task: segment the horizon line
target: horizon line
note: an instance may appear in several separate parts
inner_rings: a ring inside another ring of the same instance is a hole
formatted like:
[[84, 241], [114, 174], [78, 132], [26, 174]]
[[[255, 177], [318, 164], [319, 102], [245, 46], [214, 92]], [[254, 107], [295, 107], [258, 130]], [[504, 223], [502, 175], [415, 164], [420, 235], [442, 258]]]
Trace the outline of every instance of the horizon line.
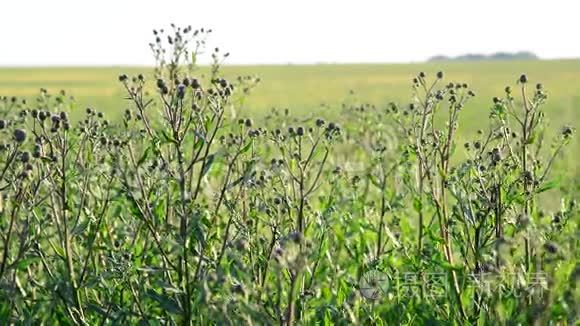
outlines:
[[[362, 62], [350, 61], [322, 62], [303, 62], [297, 63], [293, 62], [281, 63], [225, 63], [221, 65], [225, 67], [278, 66], [305, 66], [328, 65], [407, 65], [430, 64], [442, 63], [449, 64], [469, 63], [512, 62], [554, 61], [573, 61], [580, 60], [580, 57], [543, 58], [505, 59], [493, 59], [489, 58], [472, 60], [467, 60], [457, 59], [450, 57], [449, 59], [435, 60], [410, 61], [398, 62], [382, 62], [378, 61], [374, 62]], [[0, 64], [0, 69], [34, 69], [43, 68], [47, 69], [70, 68], [154, 68], [155, 64], [137, 64], [121, 63], [105, 64], [95, 63], [93, 64], [26, 64]], [[210, 67], [210, 63], [197, 64], [198, 67]]]

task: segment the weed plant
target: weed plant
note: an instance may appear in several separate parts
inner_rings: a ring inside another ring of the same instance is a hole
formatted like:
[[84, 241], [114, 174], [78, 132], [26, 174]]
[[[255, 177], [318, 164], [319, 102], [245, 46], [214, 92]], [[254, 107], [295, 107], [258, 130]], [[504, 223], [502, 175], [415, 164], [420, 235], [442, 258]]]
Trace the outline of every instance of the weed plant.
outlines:
[[155, 30], [151, 48], [157, 64], [153, 81], [142, 76], [119, 75], [119, 86], [127, 91], [123, 119], [108, 121], [100, 110], [88, 107], [79, 122], [70, 121], [71, 99], [65, 92], [50, 94], [44, 89], [32, 103], [5, 96], [0, 103], [0, 317], [3, 324], [418, 324], [575, 324], [580, 308], [579, 215], [573, 193], [563, 193], [559, 211], [544, 212], [539, 194], [558, 189], [557, 176], [551, 175], [552, 164], [564, 154], [575, 130], [564, 126], [556, 139], [546, 139], [543, 107], [548, 93], [541, 84], [532, 85], [525, 74], [481, 111], [481, 128], [476, 139], [458, 145], [456, 138], [462, 113], [476, 94], [466, 83], [445, 81], [442, 71], [432, 78], [421, 72], [411, 81], [412, 104], [368, 104], [352, 95], [343, 103], [340, 122], [313, 116], [293, 116], [289, 110], [274, 109], [258, 122], [237, 109], [260, 81], [255, 75], [226, 81], [219, 70], [228, 54], [214, 48], [211, 73], [203, 76], [195, 65], [211, 30], [172, 27], [168, 30]]

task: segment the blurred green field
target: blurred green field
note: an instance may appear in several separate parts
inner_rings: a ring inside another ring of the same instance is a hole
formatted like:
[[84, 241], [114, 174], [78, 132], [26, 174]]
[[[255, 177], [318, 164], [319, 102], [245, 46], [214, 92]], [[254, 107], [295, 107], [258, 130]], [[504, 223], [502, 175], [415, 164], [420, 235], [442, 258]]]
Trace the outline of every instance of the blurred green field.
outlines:
[[[477, 96], [464, 109], [460, 133], [465, 137], [469, 137], [478, 129], [485, 126], [485, 119], [493, 97], [503, 95], [503, 89], [508, 85], [515, 86], [519, 74], [526, 73], [531, 83], [542, 82], [550, 97], [546, 106], [546, 113], [555, 133], [565, 124], [578, 128], [578, 110], [580, 106], [580, 60], [556, 60], [549, 61], [459, 62], [444, 62], [413, 64], [288, 65], [268, 66], [225, 66], [223, 70], [226, 78], [234, 78], [240, 75], [257, 75], [263, 80], [244, 104], [243, 110], [256, 114], [265, 112], [272, 107], [289, 108], [294, 112], [317, 113], [329, 115], [339, 112], [340, 104], [350, 96], [350, 90], [361, 101], [380, 105], [393, 101], [404, 103], [411, 101], [411, 79], [422, 70], [432, 77], [439, 70], [445, 71], [445, 82], [454, 81], [469, 83]], [[130, 76], [140, 73], [152, 73], [149, 67], [65, 68], [0, 68], [0, 96], [34, 97], [42, 86], [52, 92], [64, 89], [75, 98], [80, 108], [90, 106], [114, 116], [124, 110], [123, 90], [117, 79], [119, 74], [124, 73]], [[570, 176], [577, 176], [577, 164], [575, 154], [580, 152], [579, 142], [575, 141], [571, 146], [574, 152], [561, 162]], [[202, 76], [207, 69], [202, 68], [198, 73]]]

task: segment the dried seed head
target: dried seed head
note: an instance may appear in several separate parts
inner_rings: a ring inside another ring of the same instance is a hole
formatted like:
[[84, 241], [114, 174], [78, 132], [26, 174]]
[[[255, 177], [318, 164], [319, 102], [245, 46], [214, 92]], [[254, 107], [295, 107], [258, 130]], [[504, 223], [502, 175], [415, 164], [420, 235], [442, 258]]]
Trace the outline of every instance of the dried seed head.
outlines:
[[239, 251], [247, 251], [249, 247], [248, 242], [244, 239], [237, 239], [235, 243], [235, 248]]
[[534, 180], [532, 172], [528, 171], [524, 171], [522, 175], [526, 183], [530, 183]]
[[26, 163], [28, 163], [30, 160], [30, 153], [27, 151], [25, 151], [20, 154], [20, 158], [21, 162]]
[[231, 288], [231, 292], [236, 294], [243, 295], [245, 294], [245, 291], [243, 286], [241, 285], [243, 284], [236, 283], [238, 284], [234, 284]]
[[32, 156], [35, 158], [39, 158], [41, 155], [42, 149], [40, 145], [38, 144], [36, 144], [33, 151]]
[[297, 244], [299, 244], [302, 242], [303, 238], [303, 234], [297, 231], [293, 231], [295, 232], [291, 232], [288, 236], [288, 239]]
[[296, 131], [297, 135], [299, 136], [303, 136], [304, 134], [304, 128], [302, 127], [298, 127]]
[[15, 140], [19, 143], [23, 143], [26, 139], [26, 131], [22, 129], [15, 129], [13, 135]]
[[566, 126], [562, 128], [562, 136], [566, 139], [568, 139], [573, 133], [573, 129], [571, 127], [567, 126]]
[[528, 81], [527, 76], [524, 74], [522, 74], [519, 79], [519, 82], [523, 84], [527, 83]]
[[444, 77], [444, 73], [441, 71], [437, 72], [437, 75], [436, 75], [438, 79], [442, 79]]
[[546, 251], [547, 252], [551, 254], [556, 254], [558, 252], [558, 248], [556, 244], [551, 242], [548, 242], [544, 244], [544, 248]]
[[491, 158], [494, 163], [500, 162], [502, 158], [501, 151], [498, 149], [500, 148], [494, 148], [491, 153]]
[[186, 86], [183, 84], [179, 84], [177, 88], [177, 96], [179, 99], [183, 99], [185, 96], [185, 90]]
[[283, 248], [279, 247], [276, 247], [273, 252], [273, 255], [275, 259], [279, 261], [282, 257], [284, 255], [284, 251]]
[[191, 81], [191, 84], [192, 88], [197, 89], [198, 89], [202, 86], [201, 85], [198, 80], [198, 79], [193, 78]]
[[26, 179], [30, 177], [30, 170], [24, 170], [20, 175], [20, 176], [22, 179]]
[[4, 129], [6, 126], [6, 121], [4, 120], [0, 120], [0, 130]]
[[252, 125], [253, 124], [251, 119], [246, 119], [244, 122], [245, 126], [247, 127], [251, 127]]

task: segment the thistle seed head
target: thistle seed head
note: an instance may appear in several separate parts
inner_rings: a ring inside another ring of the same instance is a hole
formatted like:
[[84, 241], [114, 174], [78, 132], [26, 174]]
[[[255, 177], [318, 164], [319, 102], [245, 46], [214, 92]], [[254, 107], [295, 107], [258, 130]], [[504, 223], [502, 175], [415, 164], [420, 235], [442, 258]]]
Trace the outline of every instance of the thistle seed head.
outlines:
[[17, 143], [23, 143], [26, 139], [26, 131], [22, 129], [15, 129], [13, 134], [14, 138]]
[[26, 163], [28, 163], [30, 160], [30, 153], [27, 151], [25, 151], [20, 154], [20, 158], [21, 162]]
[[299, 136], [303, 136], [304, 134], [304, 128], [302, 127], [298, 127], [296, 131], [297, 135]]

